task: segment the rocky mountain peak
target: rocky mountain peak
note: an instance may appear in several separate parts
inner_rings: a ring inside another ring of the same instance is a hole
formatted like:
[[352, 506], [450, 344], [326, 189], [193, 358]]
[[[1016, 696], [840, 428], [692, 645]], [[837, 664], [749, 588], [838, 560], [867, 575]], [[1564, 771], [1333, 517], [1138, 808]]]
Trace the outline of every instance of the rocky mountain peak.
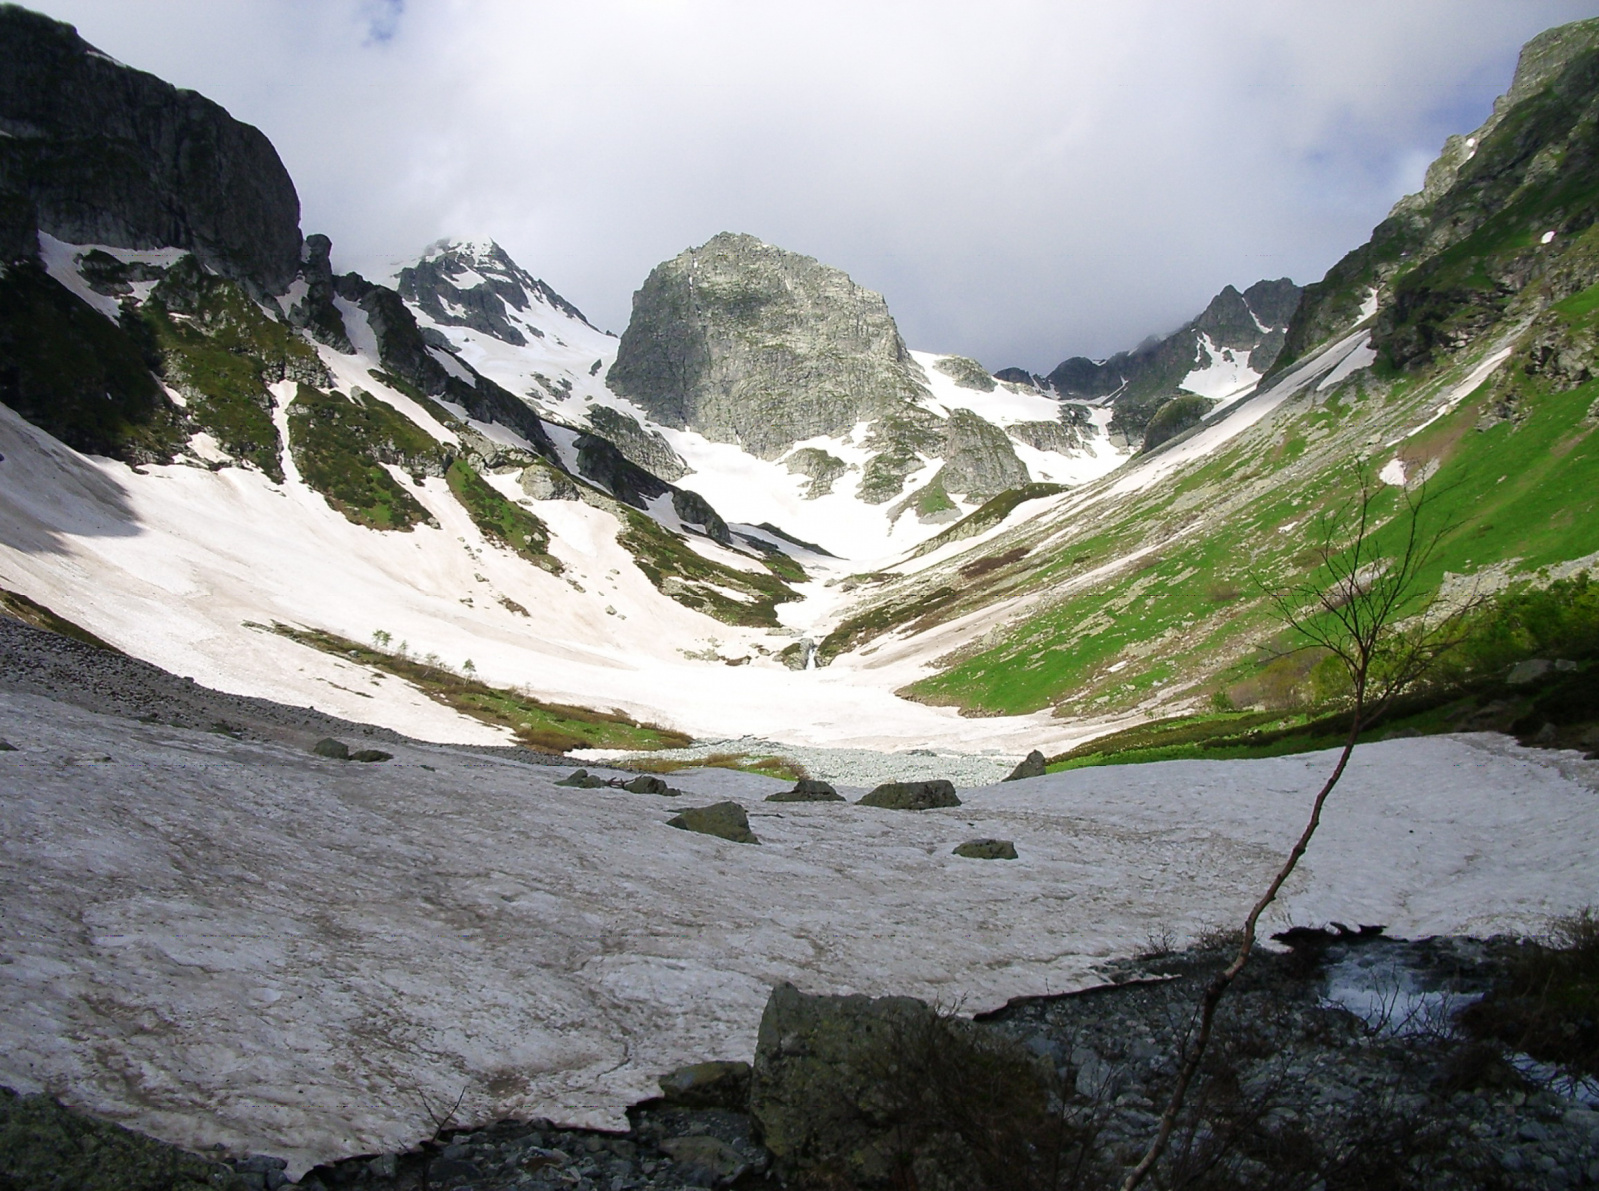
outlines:
[[247, 283], [261, 293], [283, 293], [300, 268], [299, 204], [295, 188], [272, 145], [260, 131], [234, 119], [216, 103], [117, 62], [85, 42], [71, 26], [7, 3], [0, 6], [0, 195], [31, 210], [35, 229], [71, 243], [95, 243], [130, 249], [184, 248], [215, 272]]
[[899, 413], [927, 394], [925, 378], [907, 350], [882, 296], [856, 284], [845, 272], [743, 234], [724, 233], [657, 266], [634, 296], [632, 316], [606, 380], [613, 390], [635, 402], [662, 425], [695, 430], [716, 441], [733, 442], [764, 458], [775, 458], [799, 440], [846, 434], [858, 423]]
[[527, 344], [529, 335], [541, 337], [544, 331], [532, 321], [539, 306], [589, 325], [581, 311], [547, 284], [521, 267], [494, 241], [465, 241], [446, 239], [431, 244], [418, 262], [398, 272], [396, 287], [400, 294], [441, 325], [466, 327], [519, 347]]

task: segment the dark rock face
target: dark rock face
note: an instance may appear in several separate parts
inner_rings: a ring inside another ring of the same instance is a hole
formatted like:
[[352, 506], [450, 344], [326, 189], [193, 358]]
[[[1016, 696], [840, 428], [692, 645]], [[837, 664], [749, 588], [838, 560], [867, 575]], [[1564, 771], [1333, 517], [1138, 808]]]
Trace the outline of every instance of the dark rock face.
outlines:
[[203, 97], [111, 60], [83, 41], [70, 26], [11, 5], [0, 7], [0, 133], [0, 193], [22, 196], [35, 206], [38, 229], [65, 241], [141, 249], [176, 246], [190, 250], [207, 266], [267, 293], [281, 293], [294, 280], [300, 264], [299, 202], [292, 182], [267, 137]]
[[764, 458], [776, 458], [793, 443], [817, 435], [845, 435], [859, 422], [892, 413], [927, 393], [918, 367], [912, 361], [881, 296], [859, 287], [843, 272], [743, 235], [725, 233], [656, 267], [634, 297], [633, 314], [606, 381], [664, 425], [693, 429], [716, 441], [733, 442]]
[[746, 813], [742, 806], [736, 802], [730, 800], [700, 808], [688, 808], [668, 821], [668, 825], [685, 830], [714, 836], [734, 842], [756, 844], [760, 842], [750, 827]]
[[673, 492], [673, 509], [681, 521], [687, 525], [698, 528], [707, 536], [725, 546], [732, 546], [732, 536], [725, 522], [705, 498], [692, 491], [680, 489]]
[[914, 782], [892, 782], [881, 784], [859, 800], [858, 805], [890, 809], [919, 810], [962, 805], [951, 782], [944, 778]]
[[1044, 776], [1046, 772], [1046, 757], [1038, 750], [1033, 750], [1013, 770], [1004, 780], [1009, 781], [1022, 780]]
[[508, 318], [507, 311], [527, 312], [535, 303], [541, 303], [567, 316], [588, 323], [580, 310], [542, 281], [521, 268], [497, 243], [481, 246], [443, 241], [431, 246], [420, 262], [401, 270], [397, 280], [397, 291], [439, 324], [469, 328], [517, 346], [524, 346], [528, 339]]
[[597, 405], [588, 410], [587, 419], [596, 433], [612, 442], [627, 459], [662, 479], [673, 482], [689, 474], [690, 469], [659, 433], [646, 431], [635, 418], [609, 407]]
[[645, 509], [650, 500], [674, 491], [671, 485], [633, 462], [609, 439], [593, 435], [582, 435], [576, 440], [579, 474], [609, 490], [617, 499], [636, 508]]
[[334, 304], [335, 286], [330, 260], [331, 242], [325, 235], [314, 234], [305, 238], [300, 276], [307, 283], [307, 290], [303, 298], [292, 306], [287, 315], [291, 325], [307, 330], [318, 340], [345, 354], [353, 354], [354, 349], [349, 340], [342, 315]]

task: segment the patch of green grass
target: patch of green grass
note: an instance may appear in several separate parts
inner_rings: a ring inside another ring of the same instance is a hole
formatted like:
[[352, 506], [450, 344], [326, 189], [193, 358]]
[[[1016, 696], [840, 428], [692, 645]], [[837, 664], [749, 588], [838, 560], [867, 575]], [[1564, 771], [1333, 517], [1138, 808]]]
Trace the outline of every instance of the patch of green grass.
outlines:
[[273, 631], [296, 642], [359, 665], [378, 669], [407, 681], [434, 700], [481, 722], [509, 729], [522, 746], [542, 752], [563, 753], [585, 748], [647, 750], [689, 747], [693, 740], [681, 733], [637, 720], [618, 710], [606, 712], [571, 705], [551, 703], [467, 677], [424, 660], [363, 645], [332, 633], [274, 624]]
[[17, 592], [0, 589], [0, 615], [5, 615], [36, 628], [64, 636], [112, 653], [122, 652], [75, 623], [59, 615], [49, 608]]
[[549, 535], [547, 526], [537, 517], [507, 498], [485, 480], [463, 459], [457, 458], [449, 466], [445, 476], [450, 490], [467, 511], [476, 526], [487, 538], [496, 541], [545, 569], [558, 574], [564, 569], [558, 560], [548, 553]]
[[384, 468], [383, 463], [443, 465], [439, 445], [391, 407], [358, 391], [353, 397], [319, 391], [302, 383], [287, 410], [291, 451], [303, 479], [351, 522], [373, 529], [406, 531], [431, 520], [429, 512]]
[[766, 563], [772, 573], [759, 574], [730, 567], [702, 556], [684, 541], [638, 510], [618, 504], [613, 511], [624, 522], [616, 540], [633, 555], [636, 565], [658, 590], [680, 603], [729, 624], [763, 627], [777, 627], [776, 605], [799, 598], [780, 577], [781, 564]]
[[695, 759], [648, 759], [627, 761], [627, 768], [645, 773], [668, 774], [696, 768], [718, 768], [763, 775], [787, 781], [797, 781], [809, 776], [804, 767], [790, 758], [775, 756], [753, 756], [749, 754], [719, 752]]
[[977, 535], [1000, 523], [1021, 503], [1054, 495], [1064, 491], [1066, 486], [1052, 483], [1031, 483], [1001, 493], [985, 502], [972, 512], [931, 538], [913, 553], [913, 557], [919, 557], [951, 542]]
[[903, 602], [887, 602], [868, 609], [844, 620], [823, 639], [817, 647], [816, 658], [818, 664], [825, 664], [833, 658], [863, 644], [878, 635], [902, 626], [929, 622], [927, 618], [934, 617], [955, 603], [960, 592], [949, 586], [942, 586], [915, 599]]

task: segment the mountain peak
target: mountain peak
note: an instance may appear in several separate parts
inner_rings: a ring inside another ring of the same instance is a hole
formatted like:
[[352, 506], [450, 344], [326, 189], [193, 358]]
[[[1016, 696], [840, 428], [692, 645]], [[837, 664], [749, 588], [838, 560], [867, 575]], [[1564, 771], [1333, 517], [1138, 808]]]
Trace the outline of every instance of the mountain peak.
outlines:
[[395, 286], [403, 298], [414, 303], [437, 324], [469, 328], [516, 346], [526, 346], [529, 334], [540, 338], [544, 332], [530, 320], [539, 306], [591, 326], [581, 311], [547, 284], [517, 264], [499, 244], [494, 240], [444, 238], [429, 244], [416, 264], [399, 269]]

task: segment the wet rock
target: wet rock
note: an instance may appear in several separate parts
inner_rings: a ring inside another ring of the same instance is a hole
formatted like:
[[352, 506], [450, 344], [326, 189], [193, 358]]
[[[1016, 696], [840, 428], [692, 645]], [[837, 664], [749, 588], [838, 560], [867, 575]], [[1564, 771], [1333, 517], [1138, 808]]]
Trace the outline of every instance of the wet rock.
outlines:
[[746, 1111], [749, 1104], [750, 1064], [740, 1061], [713, 1061], [686, 1066], [658, 1079], [664, 1097], [669, 1103], [694, 1108], [724, 1108], [735, 1111]]
[[668, 825], [680, 829], [719, 837], [734, 842], [758, 844], [759, 840], [750, 828], [745, 810], [738, 802], [725, 801], [707, 807], [686, 809], [668, 821]]
[[824, 781], [809, 778], [799, 780], [792, 790], [776, 792], [766, 797], [766, 801], [773, 802], [844, 802], [843, 796], [838, 794], [832, 785]]
[[1044, 776], [1046, 772], [1046, 759], [1040, 751], [1035, 749], [1026, 756], [1004, 780], [1009, 781], [1022, 780]]
[[944, 778], [917, 782], [892, 782], [881, 784], [859, 800], [858, 805], [890, 809], [919, 810], [962, 805], [951, 782]]
[[985, 838], [964, 842], [953, 849], [953, 854], [965, 858], [985, 860], [1013, 860], [1019, 858], [1013, 841]]
[[350, 751], [347, 745], [332, 737], [326, 737], [316, 742], [312, 747], [311, 752], [316, 755], [331, 759], [350, 760]]

